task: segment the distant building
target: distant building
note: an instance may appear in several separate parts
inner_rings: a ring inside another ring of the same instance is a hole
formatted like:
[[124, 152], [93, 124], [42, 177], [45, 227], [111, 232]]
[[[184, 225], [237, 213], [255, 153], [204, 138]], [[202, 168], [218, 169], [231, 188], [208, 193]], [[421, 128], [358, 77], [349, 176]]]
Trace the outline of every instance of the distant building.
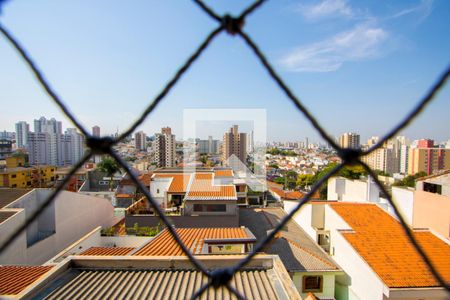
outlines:
[[245, 164], [247, 159], [247, 134], [243, 133], [239, 133], [238, 129], [238, 125], [233, 125], [228, 132], [225, 133], [223, 137], [222, 152], [222, 161], [225, 163], [231, 155], [235, 155], [239, 160]]
[[27, 146], [28, 136], [29, 131], [30, 133], [29, 124], [24, 121], [21, 121], [15, 124], [16, 136], [16, 144], [17, 148], [24, 148]]
[[251, 132], [247, 134], [247, 153], [253, 153], [254, 151], [254, 131], [252, 130]]
[[4, 139], [0, 139], [0, 159], [4, 159], [10, 155], [12, 154], [12, 144], [11, 140]]
[[95, 137], [100, 137], [100, 127], [96, 125], [92, 127], [92, 135]]
[[213, 140], [212, 137], [213, 136], [209, 136], [207, 140], [199, 140], [201, 139], [196, 140], [198, 152], [202, 154], [204, 153], [209, 154], [218, 154], [219, 152], [219, 140]]
[[417, 148], [411, 147], [408, 152], [408, 174], [412, 175], [421, 172], [425, 172], [430, 175], [442, 170], [450, 169], [450, 149], [440, 148], [434, 148], [434, 141], [430, 140], [419, 140], [417, 143]]
[[339, 137], [339, 143], [340, 147], [345, 148], [359, 149], [360, 147], [360, 135], [356, 133], [348, 132], [349, 133], [345, 133]]
[[142, 151], [146, 151], [147, 147], [146, 138], [146, 134], [142, 131], [138, 131], [140, 132], [135, 133], [134, 142], [135, 140], [135, 146], [136, 150]]
[[16, 138], [16, 133], [14, 132], [9, 132], [5, 130], [4, 131], [0, 131], [0, 139], [13, 140]]
[[84, 145], [85, 141], [85, 139], [83, 135], [77, 132], [78, 131], [74, 128], [68, 128], [65, 133], [65, 140], [66, 146], [65, 153], [66, 159], [69, 163], [70, 164], [74, 164], [81, 160], [81, 159], [84, 155], [85, 149]]
[[62, 126], [60, 121], [57, 121], [53, 118], [49, 120], [45, 119], [45, 117], [42, 117], [38, 120], [34, 120], [34, 124], [35, 132], [28, 132], [27, 148], [29, 155], [29, 163], [32, 165], [48, 165], [61, 166], [72, 165], [79, 161], [84, 154], [84, 136], [77, 132], [76, 128], [68, 128], [64, 134], [62, 132]]
[[155, 134], [155, 161], [158, 167], [175, 167], [176, 150], [176, 146], [175, 135], [172, 134], [170, 127], [165, 127], [161, 129], [161, 133]]

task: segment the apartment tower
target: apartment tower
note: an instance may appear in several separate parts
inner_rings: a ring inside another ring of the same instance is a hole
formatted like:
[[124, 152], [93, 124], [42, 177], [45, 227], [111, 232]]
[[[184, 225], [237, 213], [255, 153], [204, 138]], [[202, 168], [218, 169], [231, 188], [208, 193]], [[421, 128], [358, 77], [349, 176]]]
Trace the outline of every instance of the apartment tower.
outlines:
[[242, 163], [246, 164], [247, 156], [247, 134], [243, 133], [239, 133], [238, 129], [238, 125], [233, 125], [228, 132], [225, 133], [223, 137], [222, 152], [222, 161], [225, 163], [230, 156], [235, 155]]
[[146, 134], [142, 131], [138, 131], [140, 132], [135, 133], [135, 139], [134, 137], [135, 142], [135, 146], [136, 150], [142, 151], [146, 151], [147, 149], [146, 138]]
[[175, 135], [172, 134], [170, 127], [163, 127], [160, 133], [155, 134], [155, 160], [158, 167], [175, 167], [176, 150], [176, 146]]
[[360, 135], [356, 133], [348, 132], [349, 133], [345, 133], [339, 137], [339, 143], [340, 147], [345, 148], [359, 149], [360, 147]]

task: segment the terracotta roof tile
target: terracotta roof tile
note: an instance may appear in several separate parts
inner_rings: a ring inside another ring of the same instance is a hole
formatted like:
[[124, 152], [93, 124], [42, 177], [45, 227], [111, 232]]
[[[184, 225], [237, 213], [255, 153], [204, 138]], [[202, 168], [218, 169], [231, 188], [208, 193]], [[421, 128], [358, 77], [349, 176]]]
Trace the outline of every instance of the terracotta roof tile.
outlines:
[[215, 177], [233, 177], [233, 171], [231, 170], [215, 170], [214, 173], [215, 173]]
[[95, 256], [123, 256], [127, 255], [136, 248], [130, 247], [92, 247], [79, 254], [79, 255], [86, 256], [90, 255]]
[[43, 275], [49, 271], [53, 267], [49, 266], [0, 266], [0, 295], [14, 295], [18, 294], [22, 291], [28, 286], [37, 280]]
[[270, 189], [282, 198], [289, 200], [296, 200], [301, 199], [304, 195], [304, 194], [298, 191], [286, 191], [273, 187]]
[[155, 172], [154, 177], [163, 178], [173, 178], [173, 179], [170, 186], [168, 190], [169, 193], [186, 193], [189, 183], [191, 175], [191, 174], [169, 173], [156, 173]]
[[[340, 232], [344, 237], [378, 275], [388, 287], [395, 288], [418, 287], [435, 287], [439, 286], [438, 282], [434, 279], [427, 267], [406, 236], [399, 222], [375, 204], [367, 204], [345, 203], [340, 202], [329, 204], [344, 220], [353, 230], [352, 232]], [[448, 283], [450, 280], [450, 246], [428, 231], [414, 231], [413, 234], [438, 271]]]
[[188, 192], [186, 196], [186, 200], [214, 200], [219, 199], [224, 200], [237, 200], [236, 189], [234, 185], [213, 185], [213, 173], [196, 173], [193, 180]]
[[[182, 241], [188, 249], [194, 248], [197, 249], [202, 249], [203, 243], [205, 239], [237, 239], [254, 238], [248, 235], [247, 231], [243, 228], [177, 228], [176, 230]], [[184, 256], [181, 248], [173, 238], [169, 231], [166, 229], [133, 255], [140, 256]], [[195, 249], [193, 254], [197, 254]]]

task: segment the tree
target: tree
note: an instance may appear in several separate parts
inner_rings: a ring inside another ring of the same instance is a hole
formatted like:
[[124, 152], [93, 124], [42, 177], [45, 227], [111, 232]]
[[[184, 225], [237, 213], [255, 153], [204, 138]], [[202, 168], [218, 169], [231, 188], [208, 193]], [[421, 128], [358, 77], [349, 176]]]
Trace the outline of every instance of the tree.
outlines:
[[[364, 168], [360, 165], [356, 165], [354, 166], [345, 166], [334, 176], [341, 176], [350, 179], [358, 179], [362, 176], [368, 175]], [[337, 166], [337, 163], [330, 163], [320, 171], [314, 176], [312, 185], [316, 184], [316, 183], [333, 169]], [[319, 189], [319, 194], [320, 192], [321, 199], [327, 199], [327, 182], [324, 182]]]
[[118, 172], [120, 173], [121, 171], [116, 161], [112, 158], [108, 156], [109, 157], [104, 157], [101, 162], [97, 164], [97, 169], [107, 174], [108, 177], [110, 177], [109, 186], [109, 190], [112, 191], [113, 179], [113, 175]]
[[305, 189], [305, 187], [310, 186], [313, 184], [314, 180], [314, 175], [310, 174], [300, 174], [297, 178], [297, 183], [296, 181], [297, 186], [301, 189]]
[[296, 185], [298, 175], [297, 172], [293, 171], [294, 170], [290, 170], [286, 173], [285, 178], [285, 188], [289, 190], [291, 190], [295, 189], [297, 184]]
[[269, 167], [276, 169], [280, 169], [279, 168], [278, 164], [275, 163], [269, 164], [268, 168]]
[[401, 180], [394, 183], [393, 186], [416, 187], [415, 186], [415, 184], [417, 179], [422, 177], [427, 176], [427, 173], [422, 171], [423, 172], [419, 172], [413, 175], [409, 175], [404, 178]]

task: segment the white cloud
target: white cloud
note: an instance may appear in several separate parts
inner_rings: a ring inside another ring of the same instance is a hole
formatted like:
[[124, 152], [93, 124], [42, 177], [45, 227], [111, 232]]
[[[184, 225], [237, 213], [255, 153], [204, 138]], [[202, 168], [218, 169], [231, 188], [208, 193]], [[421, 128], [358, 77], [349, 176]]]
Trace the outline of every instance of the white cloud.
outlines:
[[342, 16], [347, 17], [352, 17], [354, 13], [352, 9], [348, 4], [346, 0], [324, 0], [318, 4], [310, 5], [301, 5], [298, 10], [306, 19], [310, 20], [314, 20], [323, 18], [328, 17]]
[[433, 6], [433, 0], [421, 0], [419, 4], [415, 6], [407, 8], [404, 9], [394, 14], [387, 19], [393, 19], [401, 17], [412, 14], [415, 14], [419, 16], [419, 22], [423, 21], [426, 18], [431, 14]]
[[380, 54], [382, 43], [388, 39], [388, 32], [379, 27], [364, 25], [360, 25], [349, 31], [339, 33], [332, 37], [323, 41], [295, 49], [280, 59], [280, 63], [286, 70], [296, 72], [328, 72], [335, 71], [341, 67], [345, 62], [352, 61], [358, 61], [375, 57]]

